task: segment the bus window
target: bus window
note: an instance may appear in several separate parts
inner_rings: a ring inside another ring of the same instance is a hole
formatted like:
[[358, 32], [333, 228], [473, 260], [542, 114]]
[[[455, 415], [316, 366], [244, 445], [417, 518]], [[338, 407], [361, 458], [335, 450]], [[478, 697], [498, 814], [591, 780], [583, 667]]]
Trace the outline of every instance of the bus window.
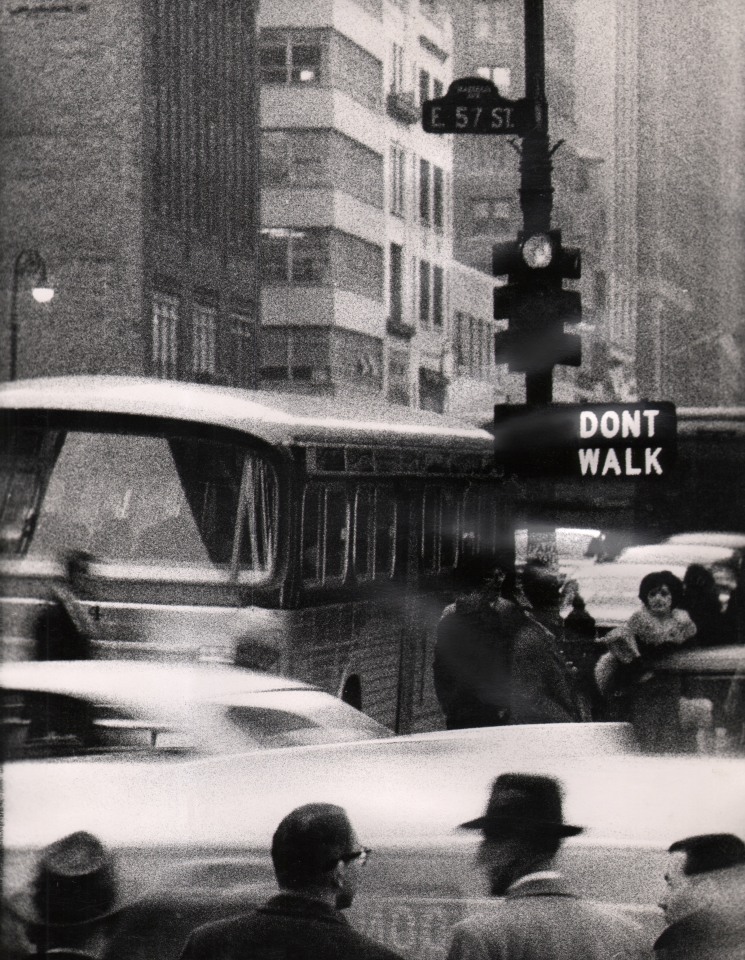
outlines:
[[375, 506], [375, 489], [370, 486], [363, 486], [358, 488], [355, 500], [355, 529], [354, 552], [354, 565], [355, 573], [358, 579], [368, 579], [372, 576], [373, 570], [372, 556]]
[[466, 491], [463, 514], [463, 523], [461, 533], [461, 556], [477, 554], [494, 554], [497, 546], [498, 522], [496, 493], [493, 489], [473, 486]]
[[380, 487], [376, 488], [375, 520], [375, 577], [392, 577], [395, 571], [396, 557], [397, 505], [389, 490]]
[[329, 580], [342, 579], [346, 573], [350, 513], [346, 490], [343, 484], [309, 484], [305, 492], [303, 511], [303, 579], [307, 581], [319, 581], [323, 583]]
[[241, 517], [235, 546], [240, 573], [262, 573], [270, 570], [274, 558], [277, 539], [277, 485], [276, 474], [271, 466], [249, 453], [245, 460], [241, 486], [240, 509]]
[[427, 572], [435, 572], [439, 566], [439, 539], [441, 496], [440, 488], [427, 487], [424, 492], [422, 504], [422, 533], [420, 549], [423, 570]]
[[423, 569], [427, 572], [436, 572], [445, 567], [451, 567], [455, 564], [459, 514], [457, 494], [455, 490], [431, 487], [425, 489], [423, 504], [421, 553]]
[[[232, 555], [245, 449], [237, 444], [179, 435], [175, 430], [167, 435], [81, 429], [51, 430], [42, 426], [39, 431], [47, 436], [37, 447], [35, 464], [29, 464], [25, 451], [12, 445], [4, 457], [3, 473], [11, 477], [29, 476], [28, 469], [34, 466], [36, 478], [22, 505], [6, 496], [5, 509], [15, 515], [3, 517], [3, 529], [8, 523], [25, 531], [4, 539], [8, 552], [24, 553], [30, 557], [53, 557], [78, 548], [110, 563], [137, 564], [138, 575], [163, 577], [163, 567], [190, 567], [227, 577]], [[270, 481], [267, 466], [257, 473], [266, 491], [263, 502], [255, 506], [254, 528], [266, 523], [266, 507], [274, 498], [275, 480]], [[268, 532], [262, 538], [257, 534], [258, 553], [250, 561], [252, 569], [267, 568], [274, 541]]]
[[324, 581], [333, 578], [342, 578], [346, 571], [348, 533], [349, 529], [349, 508], [346, 491], [342, 485], [330, 485], [325, 492], [326, 510], [324, 565]]

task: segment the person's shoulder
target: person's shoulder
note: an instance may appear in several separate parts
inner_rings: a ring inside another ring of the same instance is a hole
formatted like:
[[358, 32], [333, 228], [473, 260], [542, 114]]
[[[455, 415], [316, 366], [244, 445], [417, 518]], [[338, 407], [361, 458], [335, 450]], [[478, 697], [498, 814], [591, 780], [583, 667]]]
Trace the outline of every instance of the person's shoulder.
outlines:
[[352, 949], [349, 955], [361, 960], [403, 960], [402, 956], [383, 944], [371, 938], [350, 926], [345, 929], [345, 933], [348, 937]]
[[198, 952], [202, 949], [207, 948], [211, 950], [222, 944], [232, 944], [237, 942], [242, 932], [250, 930], [256, 920], [256, 910], [209, 922], [196, 927], [191, 933], [189, 942], [192, 949]]

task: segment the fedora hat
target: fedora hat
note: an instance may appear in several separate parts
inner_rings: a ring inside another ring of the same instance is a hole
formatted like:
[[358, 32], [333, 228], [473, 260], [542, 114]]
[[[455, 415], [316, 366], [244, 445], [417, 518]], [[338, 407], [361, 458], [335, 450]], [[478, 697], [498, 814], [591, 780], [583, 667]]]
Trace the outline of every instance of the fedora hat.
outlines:
[[118, 891], [112, 856], [95, 836], [82, 830], [69, 835], [44, 848], [40, 855], [34, 879], [27, 889], [8, 901], [9, 909], [28, 925], [39, 927], [70, 927], [99, 921], [119, 911], [124, 905]]
[[574, 836], [582, 832], [583, 828], [565, 823], [563, 819], [561, 791], [558, 782], [550, 777], [517, 773], [507, 773], [499, 776], [494, 782], [485, 815], [460, 825], [463, 829], [481, 829], [486, 836], [497, 839], [504, 836], [547, 834], [560, 837]]

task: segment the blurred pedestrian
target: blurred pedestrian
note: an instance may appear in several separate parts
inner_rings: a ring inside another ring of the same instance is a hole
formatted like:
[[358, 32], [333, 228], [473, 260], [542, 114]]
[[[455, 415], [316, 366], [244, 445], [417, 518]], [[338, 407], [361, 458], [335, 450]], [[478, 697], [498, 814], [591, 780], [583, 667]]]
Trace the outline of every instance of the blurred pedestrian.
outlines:
[[682, 742], [680, 711], [681, 690], [673, 685], [669, 676], [660, 678], [655, 673], [655, 664], [664, 656], [682, 647], [696, 635], [696, 628], [688, 613], [681, 606], [684, 597], [683, 582], [669, 570], [646, 574], [640, 582], [639, 595], [642, 605], [624, 624], [606, 635], [605, 640], [609, 650], [598, 662], [595, 673], [598, 686], [604, 696], [615, 701], [610, 711], [612, 716], [631, 721], [644, 748], [652, 752], [678, 749]]
[[[113, 857], [96, 837], [89, 833], [81, 831], [69, 835], [46, 847], [40, 854], [34, 878], [29, 887], [8, 901], [8, 912], [17, 922], [24, 933], [29, 946], [27, 954], [58, 960], [98, 960], [104, 956], [115, 932], [123, 902], [117, 879]], [[6, 957], [16, 952], [6, 946], [4, 953]]]
[[506, 773], [495, 779], [485, 815], [462, 824], [463, 828], [483, 832], [478, 861], [488, 874], [491, 895], [498, 898], [487, 913], [470, 917], [455, 925], [448, 960], [618, 960], [630, 960], [648, 956], [649, 944], [645, 943], [642, 929], [609, 906], [597, 904], [574, 895], [565, 885], [553, 862], [564, 839], [582, 833], [582, 828], [564, 822], [560, 786], [554, 778], [518, 773]]
[[735, 835], [726, 833], [694, 836], [676, 842], [669, 849], [669, 858], [665, 878], [668, 893], [661, 905], [669, 925], [654, 944], [655, 960], [741, 960], [745, 955], [745, 843]]
[[559, 641], [562, 629], [560, 610], [562, 599], [560, 579], [545, 566], [530, 562], [524, 569], [521, 580], [523, 594], [531, 606], [514, 638], [511, 663], [510, 718], [512, 724], [563, 722], [576, 722], [585, 719], [576, 669], [565, 659]]
[[90, 571], [91, 554], [81, 551], [72, 551], [65, 559], [63, 565], [63, 579], [52, 585], [43, 610], [37, 618], [33, 628], [35, 659], [41, 661], [86, 659], [91, 656], [91, 626], [84, 614], [81, 600], [85, 592], [83, 584]]
[[352, 905], [369, 851], [360, 845], [356, 834], [343, 808], [325, 803], [311, 803], [295, 809], [281, 821], [273, 837], [271, 854], [280, 893], [257, 910], [229, 919], [202, 925], [192, 933], [182, 953], [182, 960], [287, 960], [319, 960], [324, 957], [338, 960], [402, 960], [398, 955], [351, 928], [341, 911]]
[[572, 598], [572, 609], [564, 619], [564, 653], [577, 669], [577, 683], [586, 702], [591, 717], [602, 716], [604, 706], [602, 698], [598, 692], [594, 677], [594, 669], [597, 658], [596, 629], [596, 620], [587, 612], [584, 598], [576, 592]]
[[725, 643], [724, 633], [725, 627], [724, 616], [719, 596], [719, 588], [711, 571], [702, 565], [693, 563], [689, 565], [685, 572], [683, 580], [683, 607], [688, 613], [696, 628], [696, 646], [716, 646]]
[[433, 669], [435, 690], [449, 729], [502, 725], [508, 721], [510, 698], [509, 675], [514, 635], [525, 619], [523, 611], [514, 599], [514, 579], [492, 563], [479, 557], [471, 557], [463, 564], [459, 574], [464, 589], [453, 604], [445, 608], [438, 624]]

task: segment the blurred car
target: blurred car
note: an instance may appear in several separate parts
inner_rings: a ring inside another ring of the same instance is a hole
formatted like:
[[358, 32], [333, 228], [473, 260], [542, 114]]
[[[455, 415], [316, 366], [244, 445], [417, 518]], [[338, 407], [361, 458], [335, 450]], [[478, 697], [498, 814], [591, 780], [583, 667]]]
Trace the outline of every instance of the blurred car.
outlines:
[[2, 748], [4, 760], [80, 761], [147, 760], [169, 757], [188, 758], [313, 743], [326, 743], [393, 736], [392, 732], [334, 696], [297, 681], [222, 665], [181, 665], [107, 660], [103, 661], [10, 662], [0, 665], [0, 695], [2, 699]]
[[745, 549], [745, 533], [699, 531], [695, 532], [679, 533], [666, 538], [665, 542], [672, 544], [696, 544], [725, 547], [730, 547], [736, 549]]
[[675, 839], [699, 833], [730, 831], [745, 836], [745, 782], [740, 761], [643, 757], [611, 742], [615, 725], [554, 724], [444, 732], [329, 746], [299, 747], [177, 765], [145, 764], [135, 789], [127, 772], [114, 764], [109, 777], [84, 776], [90, 770], [63, 766], [55, 791], [48, 790], [38, 765], [13, 764], [4, 781], [5, 889], [10, 895], [28, 875], [28, 864], [39, 847], [75, 829], [89, 829], [119, 853], [121, 878], [131, 892], [147, 895], [123, 914], [120, 936], [109, 955], [114, 960], [176, 960], [190, 928], [197, 922], [247, 909], [276, 890], [268, 851], [276, 825], [294, 806], [313, 801], [335, 802], [347, 809], [362, 842], [374, 848], [350, 919], [353, 924], [413, 960], [436, 960], [445, 956], [452, 926], [468, 912], [489, 910], [486, 880], [476, 858], [480, 837], [456, 827], [484, 810], [492, 778], [506, 771], [539, 772], [557, 777], [564, 784], [566, 820], [586, 827], [585, 834], [567, 841], [559, 862], [564, 876], [576, 891], [624, 910], [647, 927], [650, 946], [663, 921], [656, 905], [662, 893], [666, 849]]

